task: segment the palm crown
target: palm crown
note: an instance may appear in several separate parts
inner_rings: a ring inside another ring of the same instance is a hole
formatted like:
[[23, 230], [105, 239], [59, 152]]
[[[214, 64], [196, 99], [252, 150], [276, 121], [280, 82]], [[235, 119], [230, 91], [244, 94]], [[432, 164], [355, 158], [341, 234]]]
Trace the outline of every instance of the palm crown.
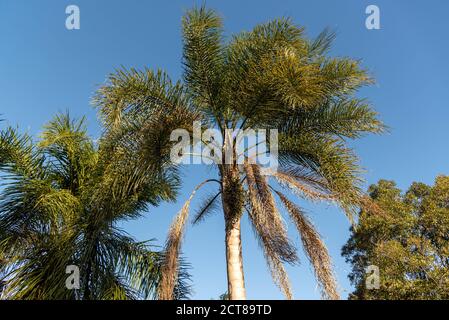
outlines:
[[[154, 170], [134, 180], [131, 151], [123, 148], [112, 156], [109, 153], [111, 146], [102, 138], [98, 149], [87, 135], [84, 120], [78, 121], [71, 120], [68, 114], [58, 116], [47, 125], [38, 144], [34, 143], [30, 136], [20, 134], [11, 127], [0, 132], [0, 170], [3, 189], [0, 193], [0, 278], [5, 285], [2, 295], [6, 298], [17, 299], [133, 299], [153, 296], [160, 278], [162, 254], [152, 250], [148, 242], [137, 242], [117, 227], [118, 221], [135, 217], [150, 204], [174, 198], [172, 180]], [[80, 284], [79, 290], [68, 290], [65, 285], [68, 275], [65, 268], [70, 265], [79, 266]], [[181, 263], [180, 268], [181, 275], [175, 289], [175, 296], [182, 299], [188, 292], [185, 264]]]
[[[174, 221], [167, 240], [163, 276], [158, 290], [160, 299], [172, 299], [177, 276], [178, 260], [182, 237], [188, 217], [190, 201], [197, 189], [207, 183], [217, 183], [218, 189], [201, 207], [193, 221], [201, 221], [213, 208], [221, 204], [225, 220], [228, 292], [231, 299], [245, 299], [240, 229], [240, 219], [246, 211], [254, 228], [274, 279], [288, 299], [293, 297], [283, 263], [293, 263], [297, 261], [296, 249], [289, 239], [275, 199], [279, 199], [299, 231], [305, 251], [313, 266], [324, 297], [336, 299], [338, 295], [327, 250], [313, 226], [301, 209], [281, 192], [280, 188], [292, 191], [302, 199], [336, 202], [351, 219], [358, 207], [370, 204], [360, 189], [361, 171], [354, 153], [347, 145], [346, 140], [357, 138], [366, 133], [380, 133], [385, 129], [368, 102], [354, 97], [357, 89], [373, 81], [355, 60], [347, 58], [334, 58], [326, 56], [335, 34], [325, 29], [315, 40], [306, 39], [303, 29], [295, 25], [288, 19], [280, 19], [256, 26], [252, 31], [240, 33], [225, 41], [220, 17], [213, 11], [201, 7], [188, 11], [183, 19], [183, 80], [173, 83], [163, 71], [120, 70], [110, 76], [109, 83], [100, 88], [94, 100], [110, 136], [120, 145], [132, 144], [144, 165], [137, 164], [136, 170], [145, 170], [148, 161], [163, 164], [164, 168], [176, 175], [177, 166], [169, 161], [170, 148], [174, 145], [169, 136], [173, 129], [182, 128], [192, 131], [192, 121], [200, 121], [204, 128], [218, 128], [226, 142], [226, 130], [257, 128], [278, 130], [279, 169], [269, 175], [263, 174], [260, 165], [247, 159], [242, 166], [237, 163], [217, 163], [218, 178], [205, 181], [197, 187]], [[228, 150], [238, 159], [233, 143], [224, 143], [221, 147], [224, 155]]]

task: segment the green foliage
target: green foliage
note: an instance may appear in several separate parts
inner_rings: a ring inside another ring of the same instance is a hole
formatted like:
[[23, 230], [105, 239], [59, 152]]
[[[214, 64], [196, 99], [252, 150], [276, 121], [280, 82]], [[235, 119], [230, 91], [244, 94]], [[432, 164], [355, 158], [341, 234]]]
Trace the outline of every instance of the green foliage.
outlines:
[[[0, 278], [4, 287], [3, 297], [9, 299], [132, 299], [153, 297], [160, 275], [160, 266], [163, 255], [153, 250], [148, 242], [138, 243], [117, 227], [117, 223], [126, 218], [138, 216], [149, 203], [155, 204], [172, 196], [171, 183], [165, 176], [152, 171], [129, 174], [135, 170], [125, 152], [109, 153], [120, 145], [113, 146], [111, 141], [102, 139], [98, 149], [87, 134], [83, 119], [75, 122], [68, 114], [60, 114], [46, 125], [38, 143], [34, 143], [30, 136], [18, 133], [16, 129], [8, 128], [0, 132], [0, 176], [2, 187], [0, 191]], [[67, 290], [65, 283], [67, 277], [66, 270], [67, 265], [76, 265], [80, 268], [81, 285], [79, 290]], [[188, 295], [186, 264], [180, 266], [179, 299]]]
[[[351, 237], [343, 249], [343, 254], [353, 267], [350, 278], [356, 289], [349, 297], [353, 299], [449, 299], [449, 176], [440, 176], [436, 178], [434, 186], [429, 186], [422, 183], [413, 183], [405, 193], [401, 193], [393, 181], [380, 180], [378, 184], [370, 186], [369, 191], [371, 197], [379, 207], [383, 209], [384, 213], [379, 215], [368, 211], [362, 211], [356, 229], [352, 229]], [[366, 274], [364, 269], [369, 265], [375, 265], [379, 267], [380, 275], [380, 288], [376, 290], [368, 290], [365, 285]]]

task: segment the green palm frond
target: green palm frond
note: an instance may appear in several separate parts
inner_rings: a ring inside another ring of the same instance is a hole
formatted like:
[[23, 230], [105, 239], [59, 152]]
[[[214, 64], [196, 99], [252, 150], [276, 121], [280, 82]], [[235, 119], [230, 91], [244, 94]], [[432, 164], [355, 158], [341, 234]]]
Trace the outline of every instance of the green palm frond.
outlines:
[[289, 114], [280, 124], [280, 131], [288, 135], [303, 134], [313, 134], [318, 136], [322, 135], [338, 137], [359, 138], [364, 134], [371, 133], [380, 133], [384, 132], [386, 128], [377, 118], [377, 113], [372, 109], [370, 105], [363, 100], [357, 99], [343, 99], [335, 101], [328, 101], [316, 109], [310, 111], [306, 110], [297, 110]]
[[121, 124], [123, 119], [130, 123], [138, 122], [145, 118], [151, 121], [150, 115], [153, 116], [173, 113], [180, 109], [187, 113], [191, 107], [191, 103], [184, 87], [180, 82], [173, 83], [166, 73], [161, 70], [154, 72], [148, 69], [143, 71], [120, 69], [114, 73], [109, 75], [107, 84], [99, 88], [93, 99], [93, 104], [99, 108], [100, 117], [107, 129], [115, 129]]
[[308, 52], [311, 59], [316, 59], [317, 57], [321, 57], [329, 52], [334, 41], [336, 37], [336, 33], [330, 29], [329, 28], [325, 28], [316, 38], [308, 42]]
[[280, 135], [279, 144], [279, 153], [281, 165], [294, 165], [311, 172], [324, 179], [327, 185], [326, 187], [335, 200], [345, 211], [351, 221], [356, 213], [356, 208], [360, 205], [360, 201], [363, 195], [361, 188], [363, 180], [361, 177], [362, 170], [358, 164], [358, 160], [352, 149], [351, 149], [339, 139], [323, 138], [317, 138], [312, 135], [303, 134], [298, 138]]
[[208, 10], [203, 6], [188, 11], [182, 19], [183, 39], [183, 53], [184, 81], [192, 94], [196, 105], [213, 119], [218, 121], [218, 125], [222, 126], [221, 120], [223, 112], [222, 105], [217, 103], [224, 64], [224, 59], [222, 43], [223, 38], [222, 23], [221, 19], [214, 11]]
[[78, 121], [73, 120], [68, 113], [56, 115], [54, 119], [45, 126], [38, 145], [41, 152], [47, 156], [49, 174], [54, 176], [51, 178], [59, 182], [61, 188], [70, 190], [73, 193], [82, 192], [94, 171], [96, 165], [98, 160], [98, 155], [91, 140], [88, 136], [84, 118]]
[[13, 178], [18, 176], [29, 177], [33, 177], [37, 175], [42, 174], [41, 165], [43, 161], [42, 155], [34, 148], [32, 139], [28, 134], [20, 135], [17, 130], [10, 127], [0, 132], [0, 171], [7, 176], [3, 176], [4, 179]]
[[[120, 219], [136, 217], [150, 205], [173, 197], [177, 181], [173, 172], [162, 167], [157, 170], [155, 164], [146, 168], [135, 166], [136, 157], [130, 157], [129, 153], [119, 152], [108, 157], [108, 151], [124, 147], [117, 142], [115, 146], [101, 143], [98, 151], [87, 134], [83, 119], [78, 122], [67, 113], [58, 115], [45, 127], [39, 142], [35, 144], [29, 136], [18, 134], [16, 129], [7, 128], [0, 133], [0, 172], [4, 185], [0, 193], [0, 277], [3, 288], [2, 295], [9, 299], [141, 299], [154, 298], [161, 275], [161, 254], [145, 243], [139, 243], [115, 227]], [[82, 277], [80, 290], [68, 290], [65, 286], [66, 275], [65, 270], [68, 265], [79, 265]], [[179, 281], [174, 284], [180, 297], [187, 297], [190, 291], [188, 265], [181, 261], [179, 265]], [[133, 148], [133, 156], [138, 155]]]

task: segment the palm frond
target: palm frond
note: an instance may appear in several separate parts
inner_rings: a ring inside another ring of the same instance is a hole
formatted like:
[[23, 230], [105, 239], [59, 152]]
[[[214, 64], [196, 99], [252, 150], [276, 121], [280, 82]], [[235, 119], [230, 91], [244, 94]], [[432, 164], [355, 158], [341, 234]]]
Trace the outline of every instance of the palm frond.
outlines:
[[[292, 300], [293, 296], [291, 286], [288, 275], [282, 262], [278, 254], [265, 245], [262, 239], [255, 228], [254, 224], [251, 225], [253, 229], [260, 246], [262, 248], [267, 265], [271, 275], [274, 282], [280, 289], [284, 295], [288, 300]], [[249, 210], [247, 210], [248, 216], [250, 216]]]
[[304, 134], [299, 137], [280, 135], [279, 136], [279, 153], [281, 166], [287, 165], [291, 166], [293, 165], [311, 172], [326, 181], [326, 185], [327, 193], [331, 195], [346, 214], [349, 220], [353, 222], [363, 193], [361, 187], [363, 181], [361, 174], [363, 171], [359, 165], [358, 160], [352, 149], [339, 139], [326, 137], [319, 137], [309, 134]]
[[60, 188], [67, 189], [74, 193], [83, 192], [82, 188], [87, 185], [86, 181], [90, 180], [90, 175], [94, 173], [94, 169], [98, 160], [98, 155], [91, 140], [88, 136], [84, 118], [77, 120], [73, 119], [68, 112], [63, 114], [57, 114], [49, 123], [44, 126], [44, 130], [39, 141], [38, 148], [46, 155], [47, 161], [48, 174], [59, 184]]
[[332, 45], [332, 44], [336, 37], [336, 33], [331, 30], [332, 29], [326, 28], [316, 37], [316, 38], [311, 41], [309, 41], [308, 47], [308, 51], [309, 55], [312, 59], [315, 58], [319, 57], [327, 53], [330, 49]]
[[213, 195], [208, 196], [203, 202], [198, 209], [192, 222], [193, 224], [197, 224], [201, 222], [208, 216], [214, 212], [218, 207], [219, 205], [218, 201], [221, 194], [221, 191]]
[[297, 260], [295, 249], [288, 238], [284, 223], [277, 209], [264, 177], [261, 177], [258, 165], [245, 163], [246, 183], [247, 181], [249, 203], [251, 207], [249, 214], [251, 221], [254, 226], [257, 236], [260, 237], [262, 243], [269, 256], [274, 255], [279, 256], [282, 261], [293, 263]]
[[334, 201], [334, 197], [330, 194], [326, 194], [325, 192], [320, 192], [314, 189], [309, 186], [303, 181], [301, 181], [301, 177], [290, 174], [286, 172], [281, 171], [277, 171], [272, 173], [272, 174], [278, 181], [281, 185], [286, 186], [295, 193], [299, 196], [311, 200], [315, 201], [319, 200]]
[[0, 172], [4, 173], [8, 176], [3, 176], [3, 179], [13, 179], [18, 176], [28, 177], [30, 178], [42, 173], [41, 167], [40, 167], [43, 161], [42, 155], [37, 152], [33, 145], [32, 139], [29, 135], [25, 134], [22, 135], [18, 133], [16, 129], [9, 127], [0, 132]]
[[300, 208], [290, 201], [280, 192], [276, 192], [289, 213], [297, 228], [301, 238], [304, 249], [308, 257], [314, 268], [315, 275], [321, 287], [323, 297], [330, 299], [339, 299], [336, 282], [334, 277], [331, 260], [327, 250], [319, 235], [311, 223], [304, 214]]
[[277, 255], [270, 254], [265, 252], [267, 263], [272, 277], [277, 286], [280, 288], [286, 299], [291, 300], [293, 299], [293, 295], [288, 275], [284, 267], [282, 262]]
[[192, 111], [190, 98], [183, 85], [179, 82], [173, 83], [167, 74], [161, 70], [155, 72], [151, 70], [147, 69], [140, 71], [133, 69], [128, 70], [123, 68], [108, 76], [108, 82], [97, 90], [92, 102], [99, 110], [100, 116], [107, 130], [111, 131], [119, 128], [123, 121], [130, 123], [144, 119], [153, 120], [150, 115], [154, 116], [173, 113], [177, 110], [182, 110], [185, 116]]
[[[0, 169], [3, 185], [0, 191], [0, 278], [4, 286], [2, 295], [11, 299], [132, 299], [154, 297], [161, 277], [160, 254], [124, 235], [123, 231], [113, 228], [120, 219], [136, 216], [150, 204], [156, 204], [162, 199], [172, 199], [177, 182], [175, 169], [157, 165], [149, 161], [140, 166], [135, 163], [139, 158], [139, 152], [131, 148], [123, 152], [125, 144], [112, 139], [97, 150], [86, 132], [83, 120], [75, 121], [67, 113], [56, 116], [45, 128], [39, 143], [35, 144], [29, 136], [17, 134], [17, 130], [8, 128], [0, 133]], [[65, 286], [66, 275], [65, 267], [72, 264], [81, 267], [81, 290], [67, 290]], [[185, 263], [181, 262], [178, 268], [179, 277], [175, 285], [175, 297], [187, 297], [190, 291]]]
[[178, 259], [180, 252], [181, 243], [185, 226], [187, 220], [191, 198], [183, 205], [183, 206], [180, 212], [179, 212], [171, 226], [165, 246], [165, 260], [162, 267], [162, 277], [158, 292], [158, 298], [161, 300], [172, 300], [174, 292], [175, 284], [177, 280], [178, 263]]
[[174, 299], [175, 290], [175, 286], [177, 282], [178, 276], [179, 257], [180, 253], [182, 239], [184, 234], [185, 226], [188, 219], [190, 204], [197, 190], [207, 183], [213, 180], [205, 180], [197, 186], [195, 188], [192, 192], [188, 200], [187, 200], [178, 214], [175, 218], [170, 228], [167, 238], [164, 250], [164, 259], [162, 264], [161, 279], [158, 289], [158, 298], [161, 300], [170, 300]]
[[345, 97], [340, 99], [332, 99], [324, 102], [323, 104], [312, 110], [303, 110], [301, 109], [293, 111], [280, 120], [280, 131], [291, 135], [300, 134], [329, 135], [344, 138], [344, 137], [353, 139], [358, 138], [365, 134], [370, 133], [381, 134], [387, 129], [383, 123], [378, 119], [378, 115], [365, 100]]
[[182, 20], [183, 38], [183, 52], [184, 80], [199, 107], [213, 118], [218, 119], [222, 117], [222, 107], [216, 103], [220, 88], [223, 65], [222, 31], [222, 22], [219, 16], [213, 11], [202, 6], [187, 11]]

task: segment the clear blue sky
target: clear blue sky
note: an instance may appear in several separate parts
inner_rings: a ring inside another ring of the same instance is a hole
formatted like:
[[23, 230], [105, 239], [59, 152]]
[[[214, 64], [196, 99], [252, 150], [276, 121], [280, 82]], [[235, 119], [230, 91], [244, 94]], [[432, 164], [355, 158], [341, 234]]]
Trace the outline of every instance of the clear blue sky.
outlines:
[[[361, 158], [362, 165], [367, 169], [367, 185], [381, 178], [394, 179], [403, 189], [413, 181], [432, 182], [436, 174], [449, 174], [448, 122], [449, 52], [449, 2], [445, 0], [423, 1], [349, 0], [229, 1], [206, 1], [209, 6], [218, 10], [223, 16], [227, 34], [250, 29], [256, 24], [279, 16], [290, 16], [298, 24], [305, 26], [311, 37], [329, 25], [339, 33], [331, 54], [361, 59], [377, 80], [377, 84], [363, 90], [360, 95], [368, 98], [376, 107], [382, 118], [391, 128], [391, 132], [383, 136], [370, 136], [353, 144]], [[0, 113], [7, 122], [37, 135], [42, 125], [57, 112], [67, 110], [76, 116], [87, 115], [90, 134], [95, 138], [99, 136], [99, 128], [95, 112], [89, 103], [95, 89], [104, 82], [105, 76], [119, 66], [163, 68], [176, 80], [181, 74], [181, 54], [180, 21], [182, 13], [195, 1], [91, 0], [44, 0], [38, 1], [0, 0]], [[193, 266], [194, 298], [216, 298], [226, 290], [223, 217], [217, 214], [198, 227], [189, 227], [185, 241], [184, 254]], [[150, 210], [142, 219], [124, 224], [124, 228], [138, 239], [157, 238], [157, 243], [162, 244], [171, 220], [194, 185], [211, 172], [203, 167], [188, 166], [184, 172], [185, 181], [179, 203], [161, 206]], [[346, 296], [351, 289], [347, 276], [349, 267], [340, 256], [340, 251], [348, 236], [349, 225], [343, 214], [333, 207], [306, 205], [308, 210], [328, 246], [334, 261], [342, 295]], [[260, 250], [245, 219], [243, 226], [243, 243], [246, 284], [249, 299], [281, 299], [281, 294], [272, 283]], [[300, 267], [288, 267], [295, 295], [299, 299], [317, 299], [319, 295], [310, 266], [303, 255]], [[70, 4], [77, 4], [81, 11], [81, 30], [69, 31], [65, 28], [65, 7]], [[381, 30], [366, 30], [365, 25], [365, 7], [370, 4], [378, 5], [381, 12]], [[297, 243], [298, 238], [290, 224], [289, 230]]]

